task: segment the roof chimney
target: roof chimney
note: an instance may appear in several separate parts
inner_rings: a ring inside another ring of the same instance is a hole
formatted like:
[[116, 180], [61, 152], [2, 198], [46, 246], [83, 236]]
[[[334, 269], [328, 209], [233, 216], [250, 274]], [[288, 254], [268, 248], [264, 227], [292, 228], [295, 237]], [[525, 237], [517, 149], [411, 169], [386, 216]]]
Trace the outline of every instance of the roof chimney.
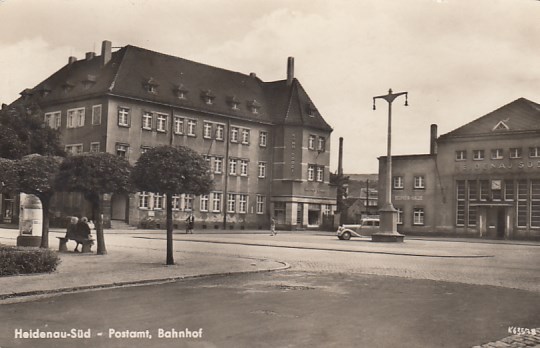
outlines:
[[101, 58], [102, 66], [104, 66], [111, 60], [112, 52], [112, 45], [110, 41], [105, 40], [105, 41], [102, 42], [102, 47]]
[[255, 78], [256, 78], [256, 73], [252, 72], [250, 73], [250, 77]]
[[68, 64], [72, 64], [77, 61], [77, 58], [73, 56], [70, 56], [68, 59]]
[[86, 59], [87, 61], [93, 59], [95, 57], [95, 53], [93, 52], [87, 52], [86, 55]]
[[432, 155], [436, 155], [437, 153], [437, 138], [438, 126], [435, 124], [431, 124], [430, 133], [430, 154]]
[[288, 57], [287, 72], [287, 85], [291, 85], [294, 78], [294, 57]]

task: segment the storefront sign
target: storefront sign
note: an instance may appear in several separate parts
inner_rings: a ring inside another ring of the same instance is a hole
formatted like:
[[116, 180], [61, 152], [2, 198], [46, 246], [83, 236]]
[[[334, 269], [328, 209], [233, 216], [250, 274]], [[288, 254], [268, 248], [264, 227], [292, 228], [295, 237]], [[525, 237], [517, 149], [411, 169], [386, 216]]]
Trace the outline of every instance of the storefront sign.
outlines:
[[527, 161], [505, 162], [507, 163], [501, 162], [477, 163], [465, 163], [459, 165], [459, 170], [466, 172], [482, 171], [501, 170], [507, 170], [516, 169], [520, 170], [535, 169], [540, 169], [540, 160], [533, 161]]

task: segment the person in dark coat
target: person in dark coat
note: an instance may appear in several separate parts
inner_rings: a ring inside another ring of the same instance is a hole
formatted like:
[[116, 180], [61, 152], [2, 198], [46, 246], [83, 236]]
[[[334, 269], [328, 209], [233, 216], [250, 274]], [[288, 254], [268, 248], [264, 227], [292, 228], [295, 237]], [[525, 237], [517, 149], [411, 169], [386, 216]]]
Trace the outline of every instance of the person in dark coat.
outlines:
[[194, 222], [194, 217], [192, 213], [190, 213], [186, 220], [187, 224], [186, 229], [186, 234], [189, 233], [193, 234]]
[[73, 239], [76, 235], [76, 227], [79, 220], [77, 217], [71, 217], [69, 224], [68, 224], [66, 233], [65, 238], [69, 240], [69, 239]]
[[74, 240], [77, 242], [76, 246], [74, 250], [75, 252], [79, 252], [78, 248], [79, 244], [82, 244], [80, 240], [89, 239], [91, 232], [90, 228], [88, 224], [88, 220], [86, 217], [82, 217], [81, 219], [76, 225]]

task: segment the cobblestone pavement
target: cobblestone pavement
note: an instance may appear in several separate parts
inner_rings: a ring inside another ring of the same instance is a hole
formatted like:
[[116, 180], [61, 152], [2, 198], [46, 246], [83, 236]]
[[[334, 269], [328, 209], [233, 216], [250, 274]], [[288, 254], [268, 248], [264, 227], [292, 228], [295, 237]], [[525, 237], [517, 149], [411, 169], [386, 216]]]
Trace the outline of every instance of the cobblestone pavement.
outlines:
[[533, 329], [523, 328], [509, 328], [509, 331], [522, 329], [524, 333], [515, 334], [502, 339], [497, 341], [492, 342], [472, 347], [475, 348], [501, 348], [505, 347], [518, 348], [529, 347], [540, 348], [540, 328]]

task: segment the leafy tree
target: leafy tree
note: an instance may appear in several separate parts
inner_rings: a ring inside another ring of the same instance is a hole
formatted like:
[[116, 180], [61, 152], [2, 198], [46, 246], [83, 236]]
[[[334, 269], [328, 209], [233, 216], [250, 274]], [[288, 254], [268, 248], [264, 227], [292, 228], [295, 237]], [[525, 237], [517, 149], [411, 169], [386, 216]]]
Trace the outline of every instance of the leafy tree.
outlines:
[[96, 221], [97, 254], [102, 255], [107, 253], [104, 240], [102, 215], [103, 211], [102, 202], [102, 196], [106, 193], [126, 193], [131, 191], [130, 178], [131, 166], [124, 158], [107, 153], [84, 153], [86, 154], [75, 155], [67, 157], [60, 167], [60, 171], [57, 179], [57, 183], [60, 190], [71, 192], [81, 192], [92, 205], [93, 214]]
[[167, 250], [166, 265], [174, 265], [172, 235], [173, 230], [172, 217], [172, 196], [176, 194], [191, 194], [198, 195], [210, 193], [213, 183], [209, 173], [209, 168], [207, 163], [202, 156], [189, 148], [183, 147], [160, 146], [149, 150], [143, 154], [136, 163], [132, 172], [132, 180], [138, 190], [152, 192], [158, 192], [166, 195], [166, 217], [167, 239]]
[[43, 113], [37, 104], [29, 102], [19, 102], [11, 106], [3, 106], [0, 112], [0, 157], [15, 159], [19, 159], [27, 155], [36, 153], [41, 155], [64, 156], [65, 154], [60, 141], [60, 131], [51, 128], [45, 125]]
[[8, 159], [0, 157], [0, 193], [8, 193], [14, 191], [16, 187], [16, 174], [14, 170], [15, 168], [15, 161]]
[[57, 177], [63, 158], [56, 156], [51, 156], [29, 155], [15, 162], [15, 170], [17, 181], [15, 190], [21, 192], [37, 196], [41, 200], [43, 214], [42, 235], [40, 248], [49, 248], [48, 238], [49, 234], [49, 216], [50, 202], [56, 190], [55, 186]]

